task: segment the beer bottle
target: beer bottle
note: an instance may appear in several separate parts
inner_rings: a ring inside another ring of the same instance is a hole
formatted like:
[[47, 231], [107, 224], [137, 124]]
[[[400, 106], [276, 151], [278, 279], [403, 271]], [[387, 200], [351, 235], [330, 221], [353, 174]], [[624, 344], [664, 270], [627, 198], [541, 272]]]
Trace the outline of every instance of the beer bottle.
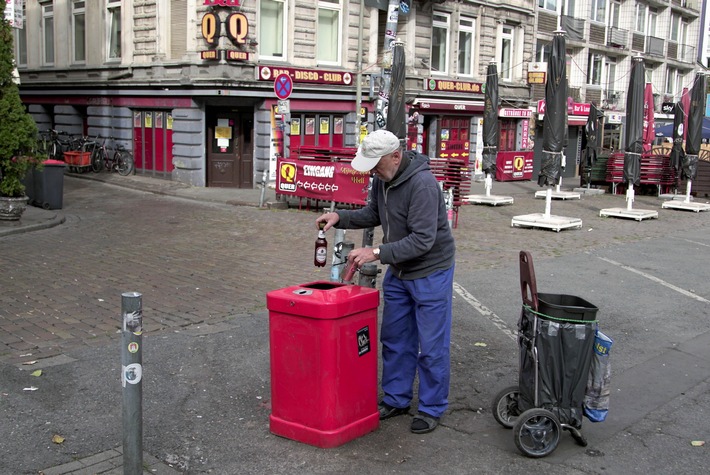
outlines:
[[319, 230], [317, 238], [315, 244], [314, 265], [317, 267], [323, 267], [326, 265], [327, 255], [327, 242], [324, 230], [325, 223], [321, 222], [319, 225]]

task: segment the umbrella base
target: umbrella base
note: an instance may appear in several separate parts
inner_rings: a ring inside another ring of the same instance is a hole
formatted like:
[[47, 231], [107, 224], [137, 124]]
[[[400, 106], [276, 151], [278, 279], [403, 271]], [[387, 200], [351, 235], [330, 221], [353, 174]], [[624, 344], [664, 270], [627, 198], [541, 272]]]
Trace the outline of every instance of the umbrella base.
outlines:
[[462, 198], [463, 203], [476, 204], [483, 204], [492, 206], [513, 204], [514, 200], [513, 197], [508, 196], [488, 195], [467, 195]]
[[581, 193], [585, 195], [599, 195], [604, 194], [606, 193], [604, 189], [596, 188], [588, 188], [580, 187], [578, 188], [574, 188], [573, 191], [577, 193]]
[[563, 229], [580, 229], [582, 226], [582, 220], [577, 218], [573, 218], [551, 215], [546, 215], [542, 213], [534, 213], [532, 214], [516, 216], [511, 220], [511, 227], [520, 227], [535, 228], [550, 229], [558, 232]]
[[697, 212], [706, 211], [710, 210], [710, 204], [693, 202], [680, 201], [676, 199], [666, 201], [662, 204], [662, 208], [667, 209], [674, 209], [690, 211]]
[[600, 210], [600, 217], [614, 217], [632, 219], [639, 221], [646, 219], [658, 218], [658, 212], [654, 210], [633, 209], [623, 208], [609, 208]]
[[687, 199], [689, 201], [693, 201], [694, 197], [692, 195], [688, 197], [689, 196], [679, 194], [667, 193], [666, 194], [662, 194], [658, 196], [660, 199], [665, 200], [678, 200], [683, 201]]
[[[570, 199], [581, 199], [581, 194], [576, 192], [572, 192], [560, 191], [552, 190], [551, 195], [551, 199], [559, 199], [563, 200]], [[535, 194], [535, 198], [547, 198], [547, 191], [537, 191]]]

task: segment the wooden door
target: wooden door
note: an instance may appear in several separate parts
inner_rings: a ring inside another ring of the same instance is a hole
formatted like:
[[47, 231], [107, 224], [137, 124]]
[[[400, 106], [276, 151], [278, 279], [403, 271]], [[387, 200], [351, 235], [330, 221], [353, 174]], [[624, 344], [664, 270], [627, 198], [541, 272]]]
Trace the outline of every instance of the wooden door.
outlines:
[[253, 120], [250, 114], [231, 111], [217, 112], [210, 116], [208, 120], [207, 169], [207, 186], [214, 187], [249, 188], [253, 187]]

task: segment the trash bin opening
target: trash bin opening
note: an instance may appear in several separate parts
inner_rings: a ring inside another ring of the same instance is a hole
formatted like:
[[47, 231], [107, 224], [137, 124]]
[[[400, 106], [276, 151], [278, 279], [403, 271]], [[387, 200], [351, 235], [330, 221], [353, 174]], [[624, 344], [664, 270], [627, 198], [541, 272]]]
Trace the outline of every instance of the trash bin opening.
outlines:
[[319, 290], [329, 290], [341, 287], [345, 285], [341, 283], [321, 282], [315, 282], [303, 285], [300, 287], [305, 288]]
[[576, 296], [560, 294], [538, 293], [538, 311], [542, 314], [557, 318], [590, 321], [596, 320], [598, 308], [582, 298]]

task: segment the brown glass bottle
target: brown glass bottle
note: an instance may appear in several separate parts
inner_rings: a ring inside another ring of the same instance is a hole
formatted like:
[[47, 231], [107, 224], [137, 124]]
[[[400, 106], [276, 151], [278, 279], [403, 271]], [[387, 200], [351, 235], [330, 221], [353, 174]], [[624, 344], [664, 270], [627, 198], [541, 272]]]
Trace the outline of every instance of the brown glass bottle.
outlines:
[[327, 255], [327, 241], [323, 229], [326, 223], [319, 223], [320, 230], [319, 230], [317, 238], [315, 242], [314, 265], [317, 267], [323, 267], [326, 265]]

